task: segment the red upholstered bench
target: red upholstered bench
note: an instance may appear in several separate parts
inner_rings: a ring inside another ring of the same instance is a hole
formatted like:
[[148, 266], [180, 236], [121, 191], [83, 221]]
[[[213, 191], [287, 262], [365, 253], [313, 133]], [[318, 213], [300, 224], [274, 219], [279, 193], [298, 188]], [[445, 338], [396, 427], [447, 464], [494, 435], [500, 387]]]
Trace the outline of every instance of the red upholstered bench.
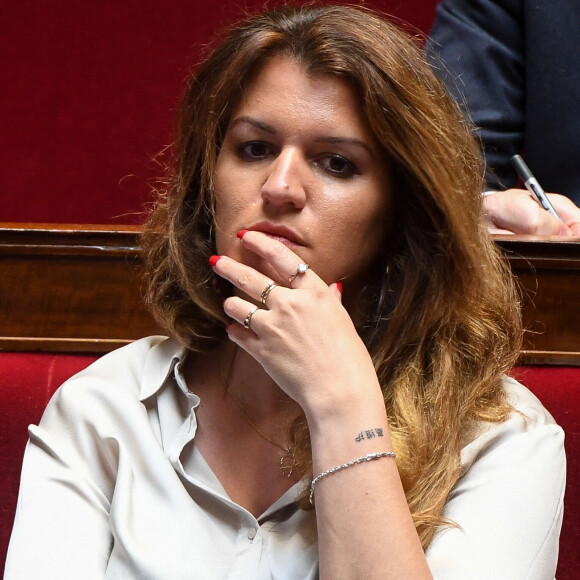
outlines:
[[[58, 354], [12, 353], [0, 352], [0, 464], [2, 471], [2, 485], [0, 489], [0, 559], [3, 567], [16, 504], [23, 451], [27, 440], [27, 426], [31, 423], [37, 423], [48, 400], [57, 387], [68, 378], [94, 361], [96, 356]], [[516, 367], [513, 374], [533, 391], [543, 402], [566, 432], [566, 446], [568, 461], [568, 474], [564, 521], [560, 547], [560, 557], [557, 576], [558, 580], [572, 580], [578, 578], [580, 573], [580, 470], [580, 367], [530, 367]]]

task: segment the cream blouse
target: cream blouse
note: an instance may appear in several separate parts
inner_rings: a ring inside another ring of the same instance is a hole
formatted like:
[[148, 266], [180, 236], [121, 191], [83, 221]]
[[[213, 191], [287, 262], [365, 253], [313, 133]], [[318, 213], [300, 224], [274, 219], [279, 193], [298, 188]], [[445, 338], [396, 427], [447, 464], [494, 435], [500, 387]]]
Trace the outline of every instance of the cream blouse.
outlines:
[[[313, 579], [318, 577], [317, 531], [314, 511], [299, 510], [294, 502], [307, 482], [298, 482], [257, 519], [231, 500], [195, 445], [197, 396], [189, 392], [179, 368], [187, 352], [174, 341], [157, 336], [143, 339], [107, 355], [65, 383], [52, 398], [39, 425], [29, 427], [30, 438], [25, 454], [17, 512], [6, 565], [5, 580], [45, 579], [50, 580], [132, 579], [163, 580], [198, 579]], [[565, 462], [562, 431], [539, 402], [527, 389], [507, 377], [504, 384], [513, 405], [519, 411], [501, 425], [482, 426], [481, 432], [461, 453], [463, 475], [451, 494], [444, 514], [460, 526], [440, 532], [429, 548], [426, 555], [434, 577], [440, 579], [554, 579], [565, 482]]]

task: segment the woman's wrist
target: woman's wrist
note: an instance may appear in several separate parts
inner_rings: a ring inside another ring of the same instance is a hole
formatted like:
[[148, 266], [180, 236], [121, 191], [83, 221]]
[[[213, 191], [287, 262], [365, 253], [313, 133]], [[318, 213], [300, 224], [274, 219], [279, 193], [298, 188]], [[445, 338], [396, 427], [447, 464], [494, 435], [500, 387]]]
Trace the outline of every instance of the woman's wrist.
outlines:
[[311, 505], [314, 505], [314, 496], [316, 484], [325, 477], [327, 477], [345, 469], [353, 467], [362, 463], [366, 463], [384, 458], [392, 457], [394, 460], [396, 457], [396, 453], [392, 451], [388, 451], [384, 452], [369, 453], [356, 459], [350, 461], [336, 466], [318, 474], [312, 480], [310, 488], [309, 501]]
[[311, 434], [318, 430], [322, 431], [335, 428], [333, 426], [343, 427], [356, 417], [363, 419], [368, 416], [385, 416], [384, 400], [377, 377], [373, 374], [364, 379], [359, 376], [348, 378], [345, 374], [339, 379], [324, 385], [318, 385], [314, 388], [309, 389], [302, 406], [310, 428]]
[[314, 418], [307, 415], [309, 426], [313, 460], [314, 475], [371, 453], [384, 452], [393, 450], [383, 398], [377, 383], [377, 391], [372, 396], [360, 397], [354, 397], [343, 403], [331, 413], [321, 414]]

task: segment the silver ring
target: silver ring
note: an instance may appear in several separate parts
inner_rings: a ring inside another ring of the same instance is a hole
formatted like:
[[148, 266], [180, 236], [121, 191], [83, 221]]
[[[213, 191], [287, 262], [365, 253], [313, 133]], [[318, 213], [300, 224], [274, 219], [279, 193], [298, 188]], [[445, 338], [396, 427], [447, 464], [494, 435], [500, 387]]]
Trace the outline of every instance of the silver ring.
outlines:
[[307, 271], [309, 267], [308, 264], [303, 263], [299, 263], [296, 271], [289, 279], [289, 284], [291, 285], [295, 278], [299, 275], [303, 274]]
[[253, 315], [258, 309], [257, 307], [253, 307], [249, 312], [245, 319], [244, 318], [243, 324], [244, 328], [249, 329], [250, 329], [251, 319]]
[[261, 301], [263, 305], [267, 307], [266, 301], [268, 297], [270, 292], [276, 287], [279, 285], [273, 282], [274, 281], [269, 281], [266, 287], [261, 294]]

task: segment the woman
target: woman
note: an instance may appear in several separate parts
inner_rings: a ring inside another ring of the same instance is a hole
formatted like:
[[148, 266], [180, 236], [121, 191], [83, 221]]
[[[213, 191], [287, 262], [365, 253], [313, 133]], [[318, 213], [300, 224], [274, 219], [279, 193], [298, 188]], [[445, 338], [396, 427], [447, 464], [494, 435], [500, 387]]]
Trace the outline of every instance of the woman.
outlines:
[[[173, 173], [147, 227], [148, 301], [173, 338], [151, 337], [108, 355], [62, 387], [31, 436], [24, 467], [20, 504], [8, 566], [8, 577], [42, 577], [149, 578], [467, 578], [553, 578], [562, 506], [564, 463], [561, 430], [527, 389], [504, 377], [517, 356], [521, 332], [513, 284], [480, 223], [481, 160], [467, 128], [424, 62], [414, 41], [366, 10], [328, 6], [272, 10], [236, 27], [192, 77], [183, 100]], [[34, 563], [24, 557], [31, 540], [40, 553]]]

